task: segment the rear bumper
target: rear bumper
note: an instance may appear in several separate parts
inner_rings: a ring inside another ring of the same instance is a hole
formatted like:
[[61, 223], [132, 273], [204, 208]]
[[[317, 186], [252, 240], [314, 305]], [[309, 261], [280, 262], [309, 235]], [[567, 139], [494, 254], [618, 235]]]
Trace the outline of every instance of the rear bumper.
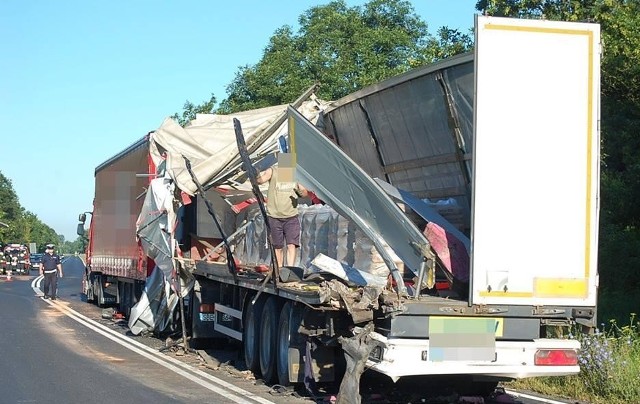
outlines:
[[575, 340], [539, 339], [528, 341], [496, 341], [496, 359], [490, 362], [484, 361], [429, 361], [429, 340], [387, 339], [383, 337], [377, 338], [382, 350], [382, 357], [380, 361], [369, 359], [367, 365], [373, 369], [390, 377], [394, 380], [404, 376], [427, 375], [473, 375], [509, 379], [543, 376], [560, 376], [580, 373], [579, 365], [571, 366], [540, 366], [534, 365], [534, 355], [540, 349], [568, 349], [579, 350], [580, 346], [579, 342]]

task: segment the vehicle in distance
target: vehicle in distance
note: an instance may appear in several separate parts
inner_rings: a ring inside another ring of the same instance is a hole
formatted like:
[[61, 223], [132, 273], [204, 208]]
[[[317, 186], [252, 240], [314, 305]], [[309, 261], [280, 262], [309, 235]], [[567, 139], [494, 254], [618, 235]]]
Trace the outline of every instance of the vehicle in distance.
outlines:
[[34, 253], [30, 255], [30, 264], [32, 269], [38, 269], [42, 261], [43, 254], [41, 253]]

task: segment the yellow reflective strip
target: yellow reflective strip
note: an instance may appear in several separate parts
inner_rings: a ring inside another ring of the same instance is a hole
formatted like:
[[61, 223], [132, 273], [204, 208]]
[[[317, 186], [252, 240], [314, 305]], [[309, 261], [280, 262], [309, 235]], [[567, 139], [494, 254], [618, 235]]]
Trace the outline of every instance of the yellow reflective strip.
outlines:
[[592, 170], [592, 154], [593, 126], [592, 122], [593, 116], [593, 82], [594, 62], [593, 58], [594, 50], [594, 44], [593, 31], [589, 30], [569, 29], [541, 27], [533, 27], [509, 25], [487, 23], [483, 27], [488, 30], [497, 30], [546, 33], [553, 34], [584, 35], [588, 37], [588, 73], [587, 124], [587, 180], [585, 240], [585, 278], [589, 280], [590, 274], [591, 210]]
[[289, 116], [288, 121], [288, 144], [289, 148], [288, 152], [292, 154], [292, 161], [294, 168], [296, 165], [296, 155], [295, 132], [295, 121], [293, 116]]
[[586, 298], [588, 294], [588, 284], [587, 279], [546, 278], [534, 278], [534, 293], [535, 297], [552, 297], [575, 298]]
[[586, 212], [585, 245], [585, 278], [589, 280], [590, 272], [590, 263], [591, 219], [591, 202], [592, 180], [592, 142], [593, 138], [592, 133], [593, 127], [592, 123], [593, 113], [593, 72], [594, 68], [593, 63], [593, 33], [589, 30], [589, 48], [588, 79], [587, 118], [587, 179]]
[[486, 23], [484, 27], [485, 29], [496, 30], [514, 31], [546, 33], [555, 34], [583, 35], [588, 35], [593, 32], [589, 30], [565, 29], [561, 28], [537, 27], [507, 25]]

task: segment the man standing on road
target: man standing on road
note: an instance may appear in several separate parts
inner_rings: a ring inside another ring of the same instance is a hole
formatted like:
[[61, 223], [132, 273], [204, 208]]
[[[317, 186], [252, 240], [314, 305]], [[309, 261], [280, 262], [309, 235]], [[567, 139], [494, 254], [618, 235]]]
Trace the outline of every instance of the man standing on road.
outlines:
[[[56, 254], [54, 254], [54, 244], [47, 244], [45, 253], [43, 256], [40, 266], [40, 274], [44, 276], [44, 285], [43, 290], [45, 299], [49, 298], [52, 300], [56, 300], [57, 286], [57, 280], [58, 272], [61, 278], [63, 275], [60, 257]], [[51, 294], [49, 292], [51, 287]]]

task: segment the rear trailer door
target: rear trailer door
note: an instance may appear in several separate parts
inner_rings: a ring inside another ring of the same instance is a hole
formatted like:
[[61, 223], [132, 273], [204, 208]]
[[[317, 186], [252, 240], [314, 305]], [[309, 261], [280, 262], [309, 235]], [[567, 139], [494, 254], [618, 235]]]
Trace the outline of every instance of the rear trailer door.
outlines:
[[599, 101], [600, 37], [598, 24], [522, 20], [476, 16], [476, 78], [472, 222], [472, 304], [559, 305], [595, 306], [597, 281], [597, 241], [599, 190]]

